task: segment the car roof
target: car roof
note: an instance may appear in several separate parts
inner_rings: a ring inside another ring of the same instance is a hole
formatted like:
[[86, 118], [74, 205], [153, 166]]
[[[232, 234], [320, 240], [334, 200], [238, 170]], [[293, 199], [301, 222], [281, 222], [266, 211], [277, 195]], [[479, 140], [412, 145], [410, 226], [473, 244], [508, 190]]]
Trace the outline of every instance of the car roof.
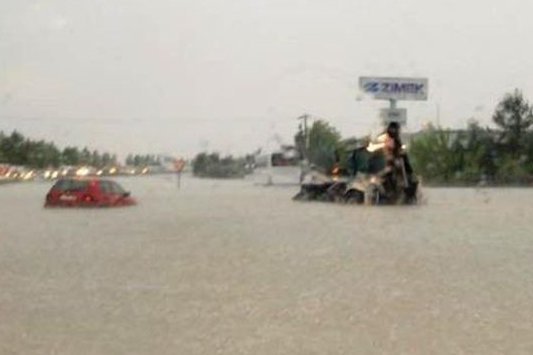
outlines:
[[114, 180], [108, 179], [104, 179], [96, 177], [62, 177], [57, 180], [79, 181], [107, 181], [114, 182]]
[[64, 177], [57, 180], [58, 181], [77, 181], [91, 183], [103, 183], [101, 182], [108, 183], [116, 184], [120, 186], [122, 186], [120, 184], [115, 181], [111, 179], [105, 179], [94, 177]]
[[100, 180], [95, 178], [81, 177], [62, 177], [57, 180], [59, 181], [88, 181], [86, 182], [94, 181], [98, 181]]

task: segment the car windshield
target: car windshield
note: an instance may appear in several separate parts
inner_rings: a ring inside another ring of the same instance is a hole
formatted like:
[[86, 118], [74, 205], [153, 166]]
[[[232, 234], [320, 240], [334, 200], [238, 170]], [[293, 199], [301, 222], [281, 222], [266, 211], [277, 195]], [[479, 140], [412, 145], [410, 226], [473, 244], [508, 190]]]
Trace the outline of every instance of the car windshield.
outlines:
[[101, 182], [100, 180], [100, 185], [103, 192], [107, 193], [116, 194], [123, 194], [126, 192], [120, 185], [113, 181], [102, 180]]
[[349, 158], [346, 163], [348, 170], [352, 175], [356, 175], [357, 173], [370, 174], [377, 174], [383, 171], [386, 162], [385, 155], [382, 149], [379, 149], [371, 152], [366, 149], [362, 148], [354, 151], [348, 154]]
[[114, 193], [118, 194], [122, 194], [126, 193], [126, 189], [125, 191], [124, 188], [115, 182], [111, 182], [112, 190]]

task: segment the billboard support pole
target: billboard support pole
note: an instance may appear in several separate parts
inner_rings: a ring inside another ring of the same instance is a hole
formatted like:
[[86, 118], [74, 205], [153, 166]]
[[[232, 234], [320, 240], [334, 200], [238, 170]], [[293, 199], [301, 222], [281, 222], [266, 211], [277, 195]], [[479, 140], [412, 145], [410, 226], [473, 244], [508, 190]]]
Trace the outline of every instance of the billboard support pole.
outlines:
[[395, 110], [397, 107], [397, 100], [395, 99], [390, 99], [389, 101], [390, 105], [390, 109], [393, 110]]
[[308, 119], [311, 117], [307, 114], [304, 114], [297, 118], [300, 120], [303, 120], [304, 128], [303, 126], [304, 134], [304, 150], [305, 158], [307, 158], [308, 149], [309, 145], [308, 132]]
[[[395, 111], [397, 108], [397, 99], [395, 99], [391, 98], [390, 100], [389, 98], [389, 110], [391, 111]], [[387, 125], [387, 123], [386, 125], [384, 121], [384, 126], [386, 127]]]

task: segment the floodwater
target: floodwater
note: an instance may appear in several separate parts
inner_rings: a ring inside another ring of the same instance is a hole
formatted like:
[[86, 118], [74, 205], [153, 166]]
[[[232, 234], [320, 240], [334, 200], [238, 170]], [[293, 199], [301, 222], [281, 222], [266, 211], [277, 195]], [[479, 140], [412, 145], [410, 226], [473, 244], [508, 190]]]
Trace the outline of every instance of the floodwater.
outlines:
[[297, 189], [255, 186], [247, 181], [220, 181], [183, 178], [180, 191], [170, 176], [122, 179], [121, 183], [141, 201], [137, 207], [114, 209], [42, 209], [42, 204], [49, 182], [0, 186], [0, 354], [419, 354], [533, 354], [533, 189], [426, 189], [427, 204], [415, 207], [366, 207], [292, 202], [291, 197]]

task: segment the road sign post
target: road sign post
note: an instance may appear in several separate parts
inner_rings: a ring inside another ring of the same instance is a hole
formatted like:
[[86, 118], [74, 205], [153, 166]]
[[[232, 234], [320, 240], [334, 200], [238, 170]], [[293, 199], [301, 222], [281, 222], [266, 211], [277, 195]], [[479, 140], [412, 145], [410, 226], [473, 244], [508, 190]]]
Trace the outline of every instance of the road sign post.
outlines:
[[174, 167], [176, 172], [177, 182], [177, 186], [179, 190], [181, 186], [181, 174], [185, 165], [185, 160], [181, 158], [174, 160]]
[[396, 122], [402, 125], [405, 125], [407, 120], [407, 110], [404, 108], [386, 108], [380, 110], [380, 117], [384, 125], [387, 125], [392, 122]]

